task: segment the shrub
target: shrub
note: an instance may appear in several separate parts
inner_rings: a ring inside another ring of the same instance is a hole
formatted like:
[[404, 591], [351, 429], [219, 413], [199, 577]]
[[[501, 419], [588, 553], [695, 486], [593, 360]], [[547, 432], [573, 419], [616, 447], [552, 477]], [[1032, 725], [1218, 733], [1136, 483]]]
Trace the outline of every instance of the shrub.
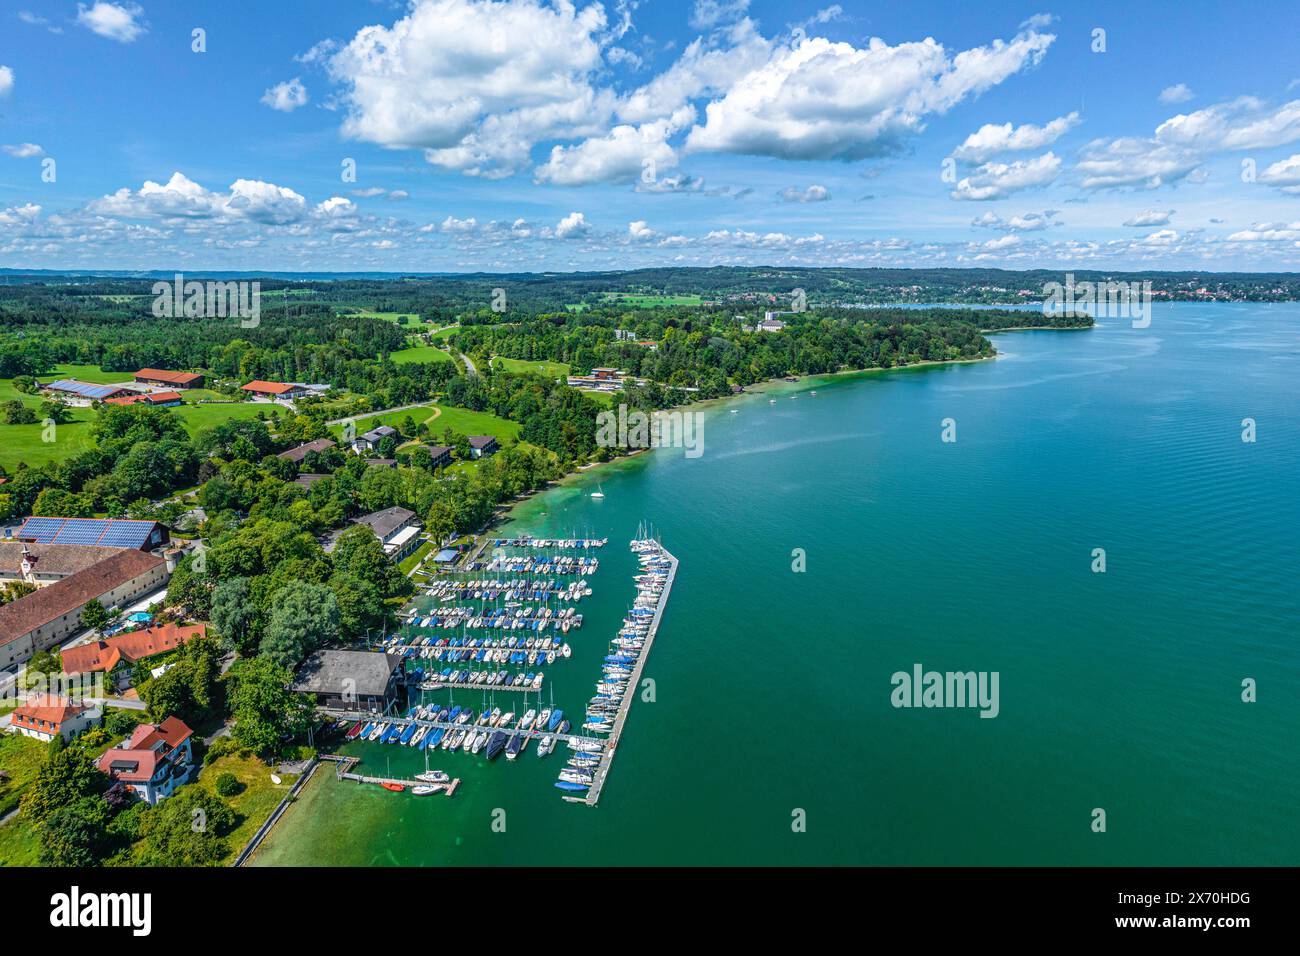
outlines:
[[224, 797], [232, 797], [243, 791], [244, 787], [234, 774], [226, 771], [218, 776], [215, 787], [218, 794]]

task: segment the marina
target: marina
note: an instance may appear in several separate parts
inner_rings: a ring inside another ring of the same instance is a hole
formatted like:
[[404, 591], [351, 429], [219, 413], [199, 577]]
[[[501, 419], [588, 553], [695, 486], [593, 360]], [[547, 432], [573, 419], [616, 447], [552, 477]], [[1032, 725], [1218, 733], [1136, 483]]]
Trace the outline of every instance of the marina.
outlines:
[[[542, 760], [562, 745], [570, 751], [555, 783], [566, 801], [595, 805], [600, 799], [634, 694], [667, 603], [678, 562], [659, 542], [641, 531], [629, 544], [638, 566], [634, 581], [637, 592], [604, 656], [600, 678], [582, 719], [567, 720], [552, 699], [544, 708], [540, 693], [545, 677], [540, 668], [571, 657], [571, 647], [560, 637], [537, 634], [549, 625], [562, 632], [582, 623], [572, 606], [561, 610], [514, 601], [506, 607], [486, 605], [505, 597], [574, 600], [593, 593], [585, 578], [565, 585], [552, 580], [442, 579], [424, 587], [424, 597], [446, 601], [474, 599], [484, 604], [443, 607], [430, 614], [411, 606], [399, 633], [382, 637], [375, 648], [403, 658], [399, 681], [407, 689], [407, 713], [364, 716], [342, 711], [321, 711], [346, 726], [345, 740], [409, 748], [425, 755], [427, 774], [410, 777], [368, 775], [353, 770], [360, 758], [335, 755], [338, 778], [423, 795], [440, 788], [453, 793], [457, 782], [438, 771], [427, 771], [429, 751], [457, 752], [515, 761], [531, 747]], [[497, 540], [496, 562], [512, 561], [499, 550], [504, 547], [601, 548], [608, 539], [552, 539], [523, 537]], [[468, 629], [477, 625], [513, 630], [525, 628], [525, 635], [471, 637]], [[481, 691], [480, 711], [452, 702], [454, 690]], [[524, 694], [518, 711], [506, 710], [494, 703], [497, 690]], [[572, 565], [562, 554], [541, 558], [553, 572]], [[462, 629], [458, 635], [434, 637], [420, 633], [430, 626]], [[445, 705], [430, 698], [443, 690], [448, 692]], [[585, 574], [594, 571], [594, 561], [582, 561]], [[537, 693], [535, 707], [529, 707], [529, 691]], [[520, 666], [518, 672], [499, 668], [501, 664]]]
[[[640, 537], [631, 542], [631, 549], [637, 553], [643, 572], [637, 576], [638, 604], [643, 612], [649, 612], [649, 620], [644, 622], [636, 607], [625, 620], [619, 638], [611, 644], [612, 653], [606, 657], [603, 670], [607, 676], [597, 685], [596, 710], [590, 710], [584, 728], [603, 729], [607, 726], [609, 734], [603, 750], [584, 750], [570, 759], [570, 768], [562, 772], [555, 786], [568, 792], [562, 799], [595, 807], [600, 798], [649, 653], [666, 607], [678, 566], [678, 560], [652, 538]], [[653, 597], [653, 612], [648, 611], [643, 600]]]

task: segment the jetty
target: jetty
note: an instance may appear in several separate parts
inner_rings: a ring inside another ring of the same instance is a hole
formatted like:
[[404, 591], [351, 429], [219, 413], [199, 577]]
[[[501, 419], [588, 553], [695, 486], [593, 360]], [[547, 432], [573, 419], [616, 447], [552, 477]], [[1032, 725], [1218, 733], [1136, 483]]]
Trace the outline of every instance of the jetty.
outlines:
[[537, 692], [540, 688], [534, 687], [532, 683], [526, 683], [517, 685], [503, 684], [492, 684], [464, 681], [453, 681], [440, 680], [436, 681], [425, 681], [417, 683], [412, 682], [411, 686], [415, 686], [422, 690], [431, 692], [446, 689], [458, 689], [484, 691], [495, 693], [499, 691], [531, 693]]
[[[407, 717], [373, 717], [369, 720], [397, 725], [403, 728], [413, 724], [419, 727], [448, 730], [472, 730], [492, 732], [498, 731], [509, 736], [521, 736], [538, 740], [549, 735], [573, 749], [589, 752], [602, 752], [608, 744], [604, 739], [577, 734], [562, 734], [550, 731], [533, 729], [525, 731], [515, 727], [501, 727], [479, 726], [471, 722], [460, 723], [449, 721], [438, 721]], [[342, 715], [350, 719], [355, 719], [355, 713], [351, 712], [321, 710], [331, 716]], [[360, 758], [337, 758], [357, 760]], [[398, 779], [392, 782], [403, 782]]]
[[676, 558], [660, 546], [659, 553], [670, 564], [664, 586], [660, 594], [642, 646], [629, 676], [625, 693], [620, 701], [602, 757], [594, 772], [591, 785], [585, 796], [564, 796], [563, 800], [593, 806], [597, 804], [606, 781], [625, 724], [647, 660], [664, 613], [679, 564]]

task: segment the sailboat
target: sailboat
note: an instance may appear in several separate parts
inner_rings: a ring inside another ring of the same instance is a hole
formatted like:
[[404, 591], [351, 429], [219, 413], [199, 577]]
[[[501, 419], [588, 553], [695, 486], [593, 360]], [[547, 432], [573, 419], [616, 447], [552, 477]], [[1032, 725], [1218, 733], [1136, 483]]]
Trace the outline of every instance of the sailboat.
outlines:
[[602, 489], [600, 484], [598, 482], [598, 487], [596, 491], [590, 493], [590, 497], [595, 498], [604, 498], [605, 496]]

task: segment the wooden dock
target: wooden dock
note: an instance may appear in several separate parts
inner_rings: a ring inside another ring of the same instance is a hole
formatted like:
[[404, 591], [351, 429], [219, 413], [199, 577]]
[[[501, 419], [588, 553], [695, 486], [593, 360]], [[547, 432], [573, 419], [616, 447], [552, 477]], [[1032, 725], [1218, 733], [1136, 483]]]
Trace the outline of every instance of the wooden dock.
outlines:
[[381, 785], [390, 784], [399, 785], [407, 789], [423, 786], [432, 787], [449, 797], [453, 796], [460, 783], [460, 778], [455, 778], [448, 783], [432, 783], [411, 779], [368, 776], [349, 772], [340, 775], [340, 779], [350, 780], [362, 784], [372, 784]]
[[637, 694], [642, 673], [667, 604], [678, 567], [678, 560], [661, 547], [662, 554], [670, 563], [670, 568], [646, 636], [645, 642], [635, 663], [606, 744], [606, 751], [595, 772], [592, 784], [585, 797], [565, 796], [566, 801], [584, 803], [588, 806], [595, 806], [599, 799], [615, 754], [633, 699]]
[[480, 683], [437, 681], [438, 682], [424, 681], [419, 683], [411, 683], [410, 685], [424, 691], [434, 692], [444, 689], [456, 689], [485, 691], [489, 693], [495, 693], [500, 691], [530, 693], [536, 692], [541, 689], [528, 684], [524, 684], [512, 686], [508, 685], [489, 685]]
[[[481, 726], [471, 723], [458, 723], [392, 716], [380, 718], [368, 717], [364, 719], [379, 723], [394, 723], [404, 727], [413, 724], [420, 727], [438, 728], [450, 731], [460, 730], [492, 733], [497, 730], [509, 736], [523, 735], [533, 740], [539, 740], [544, 737], [551, 736], [573, 749], [591, 752], [600, 752], [606, 747], [606, 741], [601, 738], [584, 736], [579, 734], [564, 734], [534, 729], [524, 731], [514, 727], [497, 727]], [[330, 755], [321, 759], [349, 759], [356, 763], [360, 758], [342, 758], [335, 755]]]

